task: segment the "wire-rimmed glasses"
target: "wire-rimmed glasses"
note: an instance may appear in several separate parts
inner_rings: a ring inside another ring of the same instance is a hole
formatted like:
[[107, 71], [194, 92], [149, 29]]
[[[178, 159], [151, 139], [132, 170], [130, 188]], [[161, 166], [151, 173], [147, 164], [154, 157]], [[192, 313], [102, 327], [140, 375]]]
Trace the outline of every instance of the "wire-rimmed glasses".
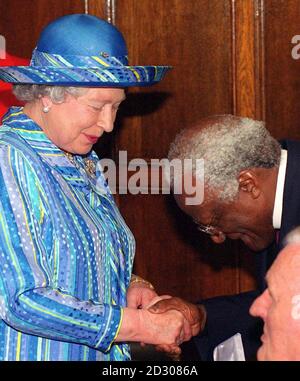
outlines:
[[215, 212], [212, 217], [211, 222], [207, 225], [205, 225], [198, 223], [198, 221], [194, 219], [195, 225], [196, 223], [197, 230], [206, 234], [210, 235], [211, 236], [218, 235], [223, 232], [222, 231], [214, 226], [215, 223], [219, 216], [218, 217], [216, 212]]

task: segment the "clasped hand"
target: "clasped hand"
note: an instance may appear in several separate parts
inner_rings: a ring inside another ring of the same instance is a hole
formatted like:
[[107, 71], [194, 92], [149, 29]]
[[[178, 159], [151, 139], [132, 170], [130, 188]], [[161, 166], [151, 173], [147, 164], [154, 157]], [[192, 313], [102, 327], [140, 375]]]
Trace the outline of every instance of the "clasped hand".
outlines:
[[158, 296], [154, 290], [147, 288], [143, 283], [134, 283], [129, 289], [127, 295], [127, 303], [129, 308], [137, 308], [140, 310], [145, 330], [151, 335], [147, 338], [147, 342], [156, 345], [156, 350], [167, 352], [172, 355], [177, 355], [181, 353], [180, 344], [191, 339], [191, 337], [197, 335], [204, 324], [205, 315], [202, 308], [177, 297], [173, 297], [166, 295], [162, 296]]
[[181, 352], [179, 345], [186, 341], [188, 341], [194, 336], [198, 334], [203, 328], [204, 323], [205, 319], [205, 315], [204, 311], [201, 306], [197, 306], [182, 299], [177, 297], [164, 296], [160, 296], [153, 299], [148, 307], [148, 311], [155, 314], [163, 314], [169, 311], [177, 311], [181, 313], [183, 317], [183, 322], [182, 327], [179, 334], [175, 340], [174, 344], [161, 344], [156, 346], [156, 350], [167, 352], [171, 354], [180, 354]]

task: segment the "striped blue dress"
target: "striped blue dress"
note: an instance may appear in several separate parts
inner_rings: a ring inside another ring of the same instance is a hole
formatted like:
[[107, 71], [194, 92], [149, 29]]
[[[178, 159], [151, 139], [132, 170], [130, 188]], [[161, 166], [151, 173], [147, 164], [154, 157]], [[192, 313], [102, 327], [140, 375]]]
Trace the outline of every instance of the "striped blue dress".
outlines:
[[[4, 116], [0, 132], [0, 360], [60, 361], [130, 360], [129, 345], [113, 343], [121, 324], [123, 309], [126, 305], [126, 292], [130, 279], [135, 247], [134, 239], [118, 210], [99, 167], [94, 176], [87, 172], [83, 156], [74, 156], [75, 163], [71, 163], [62, 151], [51, 142], [37, 124], [22, 112], [22, 108], [14, 107]], [[87, 157], [96, 164], [98, 160], [97, 155], [93, 152]]]

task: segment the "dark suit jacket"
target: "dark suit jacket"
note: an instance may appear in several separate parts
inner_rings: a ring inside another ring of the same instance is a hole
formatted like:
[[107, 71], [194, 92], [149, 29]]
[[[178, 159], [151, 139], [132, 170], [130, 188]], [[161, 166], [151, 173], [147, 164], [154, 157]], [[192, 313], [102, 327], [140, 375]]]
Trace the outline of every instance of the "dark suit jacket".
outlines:
[[201, 334], [193, 339], [202, 360], [212, 360], [213, 349], [219, 344], [238, 332], [241, 332], [245, 353], [246, 359], [255, 359], [257, 350], [260, 345], [260, 337], [262, 334], [263, 323], [260, 319], [251, 317], [249, 313], [249, 308], [254, 300], [266, 287], [265, 280], [265, 276], [268, 269], [283, 246], [283, 240], [287, 233], [300, 224], [300, 142], [290, 141], [281, 141], [282, 148], [288, 150], [287, 167], [284, 188], [282, 219], [278, 245], [274, 242], [269, 248], [262, 252], [256, 254], [257, 260], [258, 290], [231, 296], [223, 296], [200, 301], [207, 308], [207, 321], [205, 329]]

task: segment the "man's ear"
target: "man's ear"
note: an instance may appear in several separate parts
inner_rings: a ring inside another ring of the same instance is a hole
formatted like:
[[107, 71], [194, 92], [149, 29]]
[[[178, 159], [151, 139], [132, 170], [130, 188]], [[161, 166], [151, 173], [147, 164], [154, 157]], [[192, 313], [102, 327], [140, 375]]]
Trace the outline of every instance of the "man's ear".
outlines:
[[258, 177], [254, 170], [250, 169], [248, 169], [240, 172], [238, 177], [239, 187], [239, 191], [248, 193], [253, 199], [257, 199], [260, 196], [261, 192], [261, 188]]

